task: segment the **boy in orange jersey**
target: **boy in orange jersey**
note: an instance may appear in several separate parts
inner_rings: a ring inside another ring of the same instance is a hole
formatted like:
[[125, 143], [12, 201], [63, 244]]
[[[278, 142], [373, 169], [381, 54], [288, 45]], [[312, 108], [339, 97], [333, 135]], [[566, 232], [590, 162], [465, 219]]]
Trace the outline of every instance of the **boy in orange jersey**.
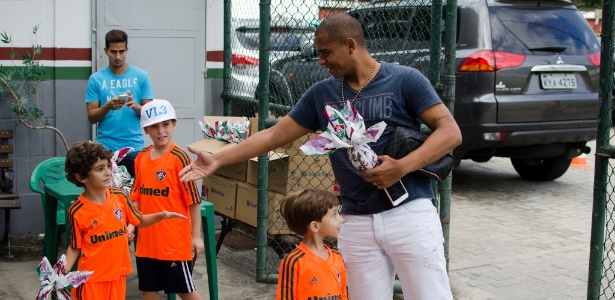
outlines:
[[179, 218], [185, 219], [186, 216], [173, 212], [162, 211], [155, 214], [143, 215], [131, 206], [122, 190], [109, 188], [111, 183], [112, 173], [110, 166], [111, 152], [100, 144], [87, 141], [75, 143], [72, 148], [68, 151], [65, 164], [65, 170], [67, 179], [78, 186], [86, 187], [84, 191], [69, 208], [70, 237], [71, 241], [66, 253], [66, 270], [70, 270], [79, 258], [78, 270], [94, 271], [89, 280], [71, 291], [74, 299], [101, 300], [124, 300], [126, 295], [126, 275], [132, 273], [128, 242], [131, 234], [127, 229], [127, 224], [133, 224], [141, 228], [151, 225], [164, 219]]
[[191, 274], [196, 256], [205, 249], [201, 234], [200, 197], [195, 182], [179, 183], [178, 172], [191, 163], [191, 159], [186, 152], [173, 142], [172, 138], [176, 123], [175, 110], [167, 100], [156, 99], [141, 107], [141, 126], [154, 144], [141, 150], [135, 161], [135, 175], [134, 182], [129, 198], [134, 201], [133, 205], [143, 213], [154, 213], [165, 210], [170, 210], [185, 214], [189, 218], [182, 220], [177, 219], [170, 222], [164, 222], [138, 231], [136, 254], [136, 263], [139, 276], [139, 289], [142, 293], [142, 299], [159, 299], [159, 291], [178, 294], [183, 299], [203, 299], [195, 288]]
[[295, 249], [285, 256], [280, 265], [276, 296], [276, 300], [316, 300], [320, 299], [343, 300], [348, 300], [346, 285], [346, 270], [340, 253], [324, 244], [323, 238], [327, 236], [337, 238], [344, 220], [338, 212], [339, 200], [335, 195], [327, 191], [307, 189], [290, 193], [281, 202], [281, 213], [290, 229], [303, 237], [302, 241]]

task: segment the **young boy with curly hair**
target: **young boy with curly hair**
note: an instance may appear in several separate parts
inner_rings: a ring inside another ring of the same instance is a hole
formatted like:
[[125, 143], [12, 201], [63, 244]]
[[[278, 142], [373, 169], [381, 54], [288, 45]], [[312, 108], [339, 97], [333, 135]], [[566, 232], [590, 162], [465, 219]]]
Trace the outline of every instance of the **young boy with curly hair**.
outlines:
[[346, 285], [346, 270], [340, 253], [336, 250], [329, 248], [324, 242], [324, 238], [328, 236], [334, 238], [338, 237], [343, 221], [338, 211], [340, 202], [336, 195], [326, 191], [308, 189], [290, 193], [282, 200], [280, 207], [281, 213], [290, 229], [303, 237], [302, 241], [295, 249], [285, 256], [280, 265], [276, 296], [277, 300], [337, 299], [342, 300], [348, 300]]
[[191, 162], [191, 157], [172, 140], [177, 121], [174, 108], [168, 100], [156, 99], [141, 107], [141, 127], [154, 143], [140, 151], [135, 161], [135, 176], [130, 198], [135, 206], [143, 213], [154, 213], [164, 210], [172, 210], [185, 214], [189, 218], [170, 222], [160, 223], [145, 229], [139, 229], [135, 256], [139, 280], [139, 289], [142, 293], [142, 300], [159, 299], [159, 291], [177, 294], [182, 300], [202, 299], [194, 284], [192, 273], [195, 257], [205, 249], [201, 234], [200, 198], [195, 182], [180, 183], [177, 173]]
[[68, 209], [68, 221], [70, 225], [70, 244], [66, 252], [66, 270], [70, 270], [79, 258], [78, 271], [95, 271], [87, 282], [72, 290], [73, 299], [104, 300], [116, 300], [125, 299], [126, 293], [126, 275], [132, 273], [132, 268], [128, 245], [128, 241], [131, 234], [128, 229], [128, 224], [143, 228], [165, 219], [180, 218], [186, 219], [184, 215], [173, 212], [162, 211], [155, 214], [143, 215], [132, 207], [123, 192], [118, 189], [110, 189], [112, 173], [110, 165], [111, 152], [100, 144], [87, 141], [82, 141], [74, 144], [67, 154], [65, 164], [66, 177], [71, 182], [80, 187], [85, 187], [84, 191]]

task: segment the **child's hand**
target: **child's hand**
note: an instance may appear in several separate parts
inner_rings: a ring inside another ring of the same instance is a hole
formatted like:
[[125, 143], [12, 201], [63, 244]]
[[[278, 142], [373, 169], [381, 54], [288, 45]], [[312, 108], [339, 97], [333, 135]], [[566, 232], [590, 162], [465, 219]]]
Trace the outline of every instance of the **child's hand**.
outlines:
[[204, 251], [204, 243], [201, 237], [193, 237], [192, 240], [192, 246], [194, 250], [195, 248], [195, 260], [198, 255]]
[[162, 212], [163, 216], [163, 219], [179, 218], [186, 219], [188, 218], [184, 215], [180, 214], [176, 212], [170, 212], [164, 211]]
[[128, 224], [127, 229], [127, 233], [128, 241], [131, 242], [134, 240], [135, 234], [134, 236], [135, 226], [131, 224]]

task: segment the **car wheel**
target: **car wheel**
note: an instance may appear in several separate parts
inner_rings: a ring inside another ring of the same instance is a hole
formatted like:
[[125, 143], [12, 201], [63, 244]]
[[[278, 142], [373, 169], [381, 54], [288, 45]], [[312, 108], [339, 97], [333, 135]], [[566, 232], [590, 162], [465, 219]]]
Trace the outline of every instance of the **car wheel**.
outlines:
[[551, 181], [560, 177], [567, 171], [570, 166], [572, 160], [564, 157], [554, 157], [556, 158], [534, 159], [511, 159], [512, 164], [516, 171], [523, 179], [533, 181]]

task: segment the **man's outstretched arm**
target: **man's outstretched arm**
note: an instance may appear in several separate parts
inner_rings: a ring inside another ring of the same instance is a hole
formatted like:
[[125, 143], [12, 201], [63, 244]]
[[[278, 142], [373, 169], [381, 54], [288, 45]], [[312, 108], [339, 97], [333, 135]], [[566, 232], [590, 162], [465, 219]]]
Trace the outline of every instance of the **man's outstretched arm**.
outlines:
[[311, 131], [300, 125], [289, 116], [285, 116], [275, 125], [268, 129], [258, 132], [236, 146], [214, 154], [212, 154], [204, 150], [199, 150], [188, 146], [188, 150], [198, 156], [194, 161], [179, 172], [180, 182], [186, 182], [203, 178], [209, 176], [215, 172], [219, 167], [247, 160], [268, 152], [293, 141]]

